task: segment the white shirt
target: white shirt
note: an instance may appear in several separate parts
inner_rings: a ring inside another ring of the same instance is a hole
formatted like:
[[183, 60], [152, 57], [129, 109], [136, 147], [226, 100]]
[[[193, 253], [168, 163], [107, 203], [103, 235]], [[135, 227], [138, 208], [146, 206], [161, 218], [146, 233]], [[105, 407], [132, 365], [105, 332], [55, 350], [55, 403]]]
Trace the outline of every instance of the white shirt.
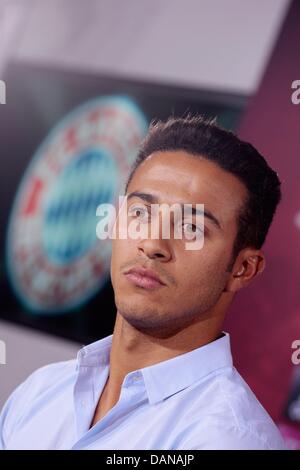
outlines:
[[0, 449], [105, 449], [109, 450], [160, 449], [164, 450], [231, 449], [283, 449], [284, 445], [277, 428], [232, 364], [229, 334], [225, 335], [217, 340], [171, 359], [128, 373], [124, 379], [119, 400], [115, 406], [89, 430], [95, 409], [109, 373], [109, 360], [112, 335], [80, 349], [76, 360], [51, 364], [36, 371], [13, 392], [3, 409], [0, 418]]

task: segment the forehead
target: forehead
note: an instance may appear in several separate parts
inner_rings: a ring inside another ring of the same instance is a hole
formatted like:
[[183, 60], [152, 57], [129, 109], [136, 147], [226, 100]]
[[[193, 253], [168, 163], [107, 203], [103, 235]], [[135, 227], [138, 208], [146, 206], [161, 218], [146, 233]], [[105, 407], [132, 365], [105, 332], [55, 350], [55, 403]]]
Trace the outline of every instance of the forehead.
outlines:
[[149, 156], [137, 169], [131, 181], [127, 192], [137, 191], [150, 192], [156, 195], [161, 202], [172, 204], [176, 202], [195, 204], [204, 204], [211, 211], [215, 211], [224, 222], [236, 216], [243, 204], [247, 195], [247, 190], [243, 183], [239, 181], [237, 177], [224, 170], [214, 163], [198, 156], [194, 156], [183, 151], [166, 151], [164, 152], [156, 152]]

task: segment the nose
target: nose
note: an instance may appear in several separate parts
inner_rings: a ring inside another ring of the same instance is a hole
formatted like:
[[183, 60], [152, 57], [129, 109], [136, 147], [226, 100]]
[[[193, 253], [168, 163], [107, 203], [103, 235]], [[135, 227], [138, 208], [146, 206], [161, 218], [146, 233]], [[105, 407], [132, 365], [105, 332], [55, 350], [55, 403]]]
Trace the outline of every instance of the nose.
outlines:
[[172, 257], [172, 250], [170, 242], [170, 238], [165, 238], [163, 232], [163, 213], [160, 211], [158, 214], [154, 215], [154, 227], [159, 230], [154, 230], [155, 235], [151, 238], [152, 231], [148, 225], [148, 237], [140, 239], [138, 243], [138, 249], [139, 253], [144, 255], [151, 259], [156, 259], [164, 262], [169, 261]]
[[149, 239], [143, 239], [139, 241], [138, 245], [138, 249], [139, 253], [146, 256], [151, 259], [156, 259], [165, 262], [171, 260], [171, 251], [167, 243], [167, 240], [155, 239], [147, 238]]

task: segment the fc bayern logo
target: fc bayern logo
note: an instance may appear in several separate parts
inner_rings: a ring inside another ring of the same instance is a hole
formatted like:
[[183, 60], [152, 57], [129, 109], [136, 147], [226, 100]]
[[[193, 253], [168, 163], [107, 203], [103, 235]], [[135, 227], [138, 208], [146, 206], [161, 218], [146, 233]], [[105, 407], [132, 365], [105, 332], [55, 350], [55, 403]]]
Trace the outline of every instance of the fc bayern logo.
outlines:
[[66, 116], [50, 133], [36, 152], [23, 178], [14, 203], [7, 238], [7, 256], [9, 276], [13, 287], [21, 302], [31, 311], [39, 314], [60, 313], [73, 310], [89, 300], [101, 289], [108, 276], [109, 270], [111, 245], [109, 240], [99, 240], [96, 236], [96, 208], [103, 203], [114, 203], [120, 192], [137, 152], [138, 147], [147, 130], [147, 121], [143, 113], [130, 98], [121, 96], [111, 96], [92, 100], [82, 105]]

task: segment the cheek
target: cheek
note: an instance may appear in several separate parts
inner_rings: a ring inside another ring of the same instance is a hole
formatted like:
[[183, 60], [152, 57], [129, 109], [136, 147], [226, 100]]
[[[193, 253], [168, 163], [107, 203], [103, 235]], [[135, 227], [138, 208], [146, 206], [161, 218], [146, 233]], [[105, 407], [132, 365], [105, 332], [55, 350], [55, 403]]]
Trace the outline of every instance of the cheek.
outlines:
[[111, 280], [114, 285], [114, 281], [117, 274], [120, 269], [120, 265], [122, 265], [122, 251], [118, 240], [113, 240], [112, 243], [111, 265]]
[[197, 254], [186, 252], [182, 263], [181, 264], [180, 272], [177, 277], [181, 284], [186, 289], [190, 291], [196, 288], [205, 288], [205, 286], [210, 285], [214, 280], [216, 281], [224, 276], [226, 269], [229, 257], [228, 253], [224, 252], [224, 248], [216, 250], [202, 248]]
[[135, 256], [134, 248], [131, 243], [127, 240], [117, 239], [113, 239], [112, 242], [111, 266], [111, 273], [112, 277], [118, 274], [121, 268], [123, 268], [124, 264], [128, 263], [133, 261]]

